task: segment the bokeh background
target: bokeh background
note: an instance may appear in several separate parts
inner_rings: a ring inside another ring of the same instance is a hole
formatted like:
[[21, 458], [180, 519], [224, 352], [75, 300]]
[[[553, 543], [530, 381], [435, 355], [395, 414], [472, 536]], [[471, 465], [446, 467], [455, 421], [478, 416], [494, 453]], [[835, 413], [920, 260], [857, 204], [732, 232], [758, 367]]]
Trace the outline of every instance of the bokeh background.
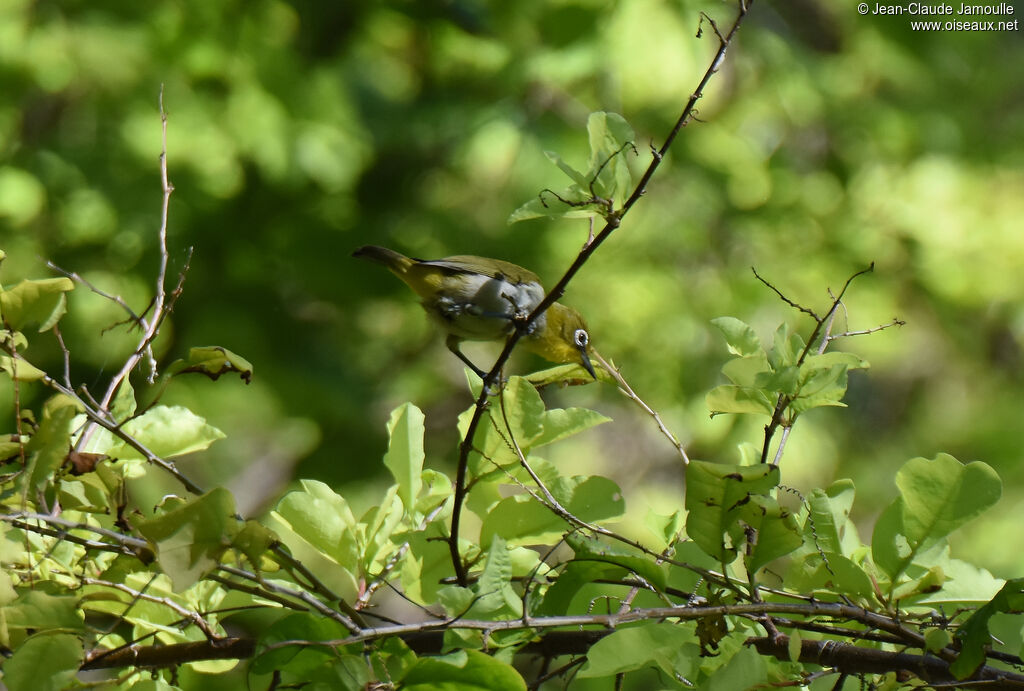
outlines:
[[[685, 0], [346, 0], [178, 0], [153, 4], [115, 0], [2, 0], [0, 21], [0, 247], [8, 253], [0, 281], [51, 276], [48, 259], [143, 309], [153, 293], [161, 199], [159, 91], [169, 116], [170, 246], [174, 276], [194, 246], [184, 291], [157, 345], [166, 362], [195, 345], [223, 345], [255, 363], [255, 381], [182, 379], [164, 399], [192, 407], [229, 436], [183, 466], [200, 483], [230, 486], [250, 515], [264, 511], [296, 476], [328, 480], [358, 508], [368, 508], [387, 481], [381, 464], [388, 411], [409, 399], [426, 411], [428, 464], [451, 469], [456, 451], [455, 418], [470, 402], [463, 373], [404, 286], [381, 269], [349, 258], [353, 248], [375, 242], [426, 258], [465, 253], [499, 257], [527, 266], [554, 284], [587, 236], [586, 221], [505, 223], [510, 212], [545, 188], [566, 183], [543, 153], [552, 149], [585, 168], [587, 113], [618, 111], [637, 129], [637, 172], [664, 137], [718, 45], [701, 11], [726, 26], [734, 14], [733, 2]], [[1021, 31], [913, 31], [908, 17], [860, 15], [853, 0], [757, 0], [738, 40], [645, 197], [572, 284], [564, 300], [587, 315], [594, 342], [701, 459], [738, 462], [747, 443], [759, 444], [763, 419], [709, 416], [704, 400], [728, 355], [710, 319], [729, 314], [752, 323], [766, 342], [782, 320], [808, 334], [811, 324], [755, 280], [751, 266], [799, 303], [821, 310], [849, 275], [875, 261], [875, 272], [853, 284], [837, 328], [866, 329], [901, 318], [907, 325], [839, 344], [871, 361], [871, 370], [852, 374], [847, 409], [815, 410], [795, 427], [783, 464], [785, 484], [805, 491], [851, 476], [859, 489], [855, 514], [866, 540], [877, 513], [896, 494], [892, 476], [906, 458], [943, 452], [993, 465], [1007, 484], [998, 508], [964, 532], [955, 549], [1002, 576], [1021, 575], [1023, 554], [1004, 545], [1022, 539], [1024, 392], [1024, 46]], [[684, 477], [672, 449], [649, 421], [610, 386], [591, 385], [546, 393], [551, 405], [594, 407], [615, 421], [548, 453], [570, 471], [603, 473], [623, 486], [632, 518], [680, 506]], [[75, 381], [99, 392], [135, 343], [136, 335], [106, 328], [123, 317], [113, 304], [76, 289], [63, 327]], [[36, 364], [59, 369], [59, 352], [49, 338], [36, 337], [29, 355]], [[13, 427], [12, 390], [0, 387], [3, 431]], [[484, 363], [497, 349], [472, 345], [467, 351]], [[141, 487], [143, 505], [169, 488]], [[542, 364], [524, 355], [513, 367], [524, 372]], [[26, 386], [25, 403], [39, 403], [46, 393]]]

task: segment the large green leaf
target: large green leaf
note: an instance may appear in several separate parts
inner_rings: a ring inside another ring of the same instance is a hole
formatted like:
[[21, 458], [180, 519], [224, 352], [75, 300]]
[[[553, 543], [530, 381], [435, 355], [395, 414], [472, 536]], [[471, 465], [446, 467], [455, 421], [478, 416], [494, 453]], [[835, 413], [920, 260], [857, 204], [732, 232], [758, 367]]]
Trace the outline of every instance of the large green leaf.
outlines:
[[725, 336], [730, 352], [740, 356], [754, 356], [763, 352], [760, 340], [751, 326], [738, 319], [726, 316], [710, 320]]
[[[51, 594], [38, 590], [22, 590], [15, 601], [0, 608], [5, 628], [23, 630], [30, 629], [38, 631], [53, 630], [81, 630], [84, 626], [82, 616], [77, 607], [77, 598], [72, 596]], [[3, 644], [8, 645], [10, 640], [4, 640]]]
[[588, 652], [587, 661], [579, 673], [579, 677], [607, 677], [653, 666], [660, 668], [668, 677], [691, 676], [700, 658], [700, 648], [691, 628], [677, 624], [650, 622], [619, 629], [595, 643]]
[[413, 601], [422, 604], [432, 604], [436, 602], [442, 579], [451, 575], [452, 569], [451, 554], [445, 541], [419, 531], [408, 538], [408, 549], [401, 565], [400, 574], [404, 594]]
[[66, 293], [74, 289], [74, 284], [69, 278], [58, 278], [34, 280], [23, 280], [8, 290], [0, 290], [0, 318], [7, 327], [20, 332], [27, 326], [38, 324], [38, 331], [43, 332], [53, 327], [66, 311]]
[[1000, 612], [1016, 614], [1024, 613], [1024, 579], [1014, 579], [1007, 582], [992, 600], [976, 611], [958, 630], [956, 636], [962, 645], [961, 652], [950, 668], [954, 675], [959, 679], [966, 679], [985, 659], [984, 651], [992, 643], [988, 625], [992, 616]]
[[3, 684], [10, 691], [62, 691], [72, 684], [78, 669], [83, 660], [83, 646], [78, 637], [68, 634], [41, 633], [28, 638], [3, 664]]
[[756, 530], [756, 541], [746, 552], [747, 568], [750, 573], [754, 573], [766, 564], [799, 548], [804, 543], [799, 526], [795, 518], [772, 497], [753, 494], [740, 512], [742, 524], [731, 528], [734, 544], [740, 540], [746, 529]]
[[721, 562], [727, 563], [732, 561], [739, 546], [736, 541], [738, 535], [742, 533], [738, 523], [752, 495], [764, 495], [779, 484], [779, 468], [764, 464], [753, 466], [739, 466], [692, 461], [687, 471], [686, 506], [688, 511], [687, 522], [687, 533], [708, 555]]
[[138, 523], [136, 528], [154, 547], [158, 562], [165, 573], [169, 575], [176, 591], [180, 592], [194, 583], [205, 574], [216, 567], [223, 552], [231, 546], [243, 524], [236, 518], [234, 499], [230, 492], [222, 488], [218, 488], [155, 517]]
[[283, 497], [266, 522], [296, 558], [312, 571], [341, 597], [350, 599], [359, 592], [355, 575], [358, 571], [360, 556], [358, 526], [346, 500], [320, 481], [303, 480], [299, 483], [302, 489], [291, 492]]
[[940, 454], [934, 459], [914, 458], [907, 462], [897, 474], [896, 483], [902, 493], [883, 513], [876, 523], [872, 540], [873, 560], [894, 580], [913, 563], [918, 554], [934, 545], [954, 530], [995, 504], [1001, 493], [1001, 481], [993, 469], [985, 463], [973, 462], [965, 465], [948, 454]]
[[50, 399], [45, 407], [40, 425], [26, 446], [26, 450], [29, 454], [29, 468], [23, 489], [28, 492], [34, 492], [48, 482], [67, 457], [71, 449], [70, 444], [72, 432], [71, 422], [78, 411], [78, 403], [60, 394]]
[[571, 533], [565, 537], [566, 543], [575, 551], [575, 559], [579, 561], [591, 561], [612, 564], [623, 568], [632, 574], [644, 579], [655, 588], [660, 590], [665, 588], [667, 583], [666, 566], [655, 562], [654, 558], [632, 546], [600, 536], [591, 536], [580, 533]]
[[770, 417], [773, 413], [775, 405], [761, 389], [750, 387], [743, 387], [731, 385], [724, 385], [713, 388], [705, 397], [707, 407], [713, 415], [727, 413], [741, 413], [762, 414]]
[[483, 569], [475, 586], [476, 597], [467, 615], [477, 618], [500, 619], [517, 618], [522, 616], [522, 600], [511, 585], [512, 567], [510, 555], [504, 540], [499, 537], [493, 540], [487, 551]]
[[384, 458], [384, 464], [398, 483], [400, 496], [407, 512], [411, 513], [415, 512], [417, 499], [420, 491], [422, 470], [425, 456], [423, 447], [424, 425], [424, 416], [421, 410], [409, 402], [393, 410], [387, 426], [389, 434], [389, 446]]
[[[481, 529], [481, 546], [486, 548], [495, 536], [499, 536], [516, 545], [535, 543], [545, 543], [560, 536], [572, 527], [566, 520], [528, 494], [518, 494], [504, 499], [488, 511]], [[625, 504], [620, 488], [610, 480], [597, 476], [587, 477], [563, 478], [551, 487], [552, 494], [567, 511], [579, 519], [589, 523], [598, 523], [620, 517], [625, 512]]]
[[526, 685], [521, 676], [509, 665], [481, 652], [474, 650], [460, 650], [444, 656], [421, 658], [409, 669], [402, 681], [402, 691], [525, 691]]
[[[512, 377], [503, 388], [500, 401], [490, 406], [477, 429], [474, 447], [480, 454], [474, 454], [473, 471], [477, 474], [496, 471], [496, 467], [518, 462], [518, 457], [510, 446], [513, 439], [525, 456], [533, 449], [560, 440], [599, 424], [609, 421], [607, 417], [590, 410], [579, 408], [547, 410], [537, 390], [525, 377]], [[459, 431], [464, 437], [474, 408], [470, 408], [459, 417]]]
[[806, 536], [814, 540], [816, 548], [825, 552], [846, 553], [843, 548], [845, 536], [850, 532], [855, 533], [855, 528], [849, 520], [849, 515], [854, 499], [855, 489], [851, 480], [841, 479], [832, 484], [827, 490], [813, 489], [808, 498], [809, 511], [805, 529]]
[[[142, 415], [126, 422], [122, 427], [124, 432], [135, 439], [159, 457], [170, 458], [206, 449], [214, 442], [226, 435], [186, 408], [179, 406], [155, 406]], [[113, 437], [110, 433], [102, 431], [109, 445], [102, 449], [102, 442], [91, 443], [89, 451], [103, 453], [122, 460], [140, 460], [145, 458], [142, 454], [122, 439]]]
[[744, 647], [729, 659], [727, 663], [718, 668], [702, 687], [702, 691], [735, 691], [741, 689], [751, 689], [760, 688], [768, 679], [768, 667], [765, 661], [753, 647]]
[[272, 624], [260, 637], [256, 655], [252, 663], [252, 671], [257, 674], [268, 674], [276, 670], [297, 674], [308, 672], [322, 665], [325, 660], [334, 657], [334, 651], [327, 646], [305, 645], [299, 644], [266, 650], [268, 646], [294, 640], [303, 641], [316, 641], [333, 640], [345, 637], [349, 633], [342, 625], [333, 619], [317, 614], [302, 612], [288, 615]]

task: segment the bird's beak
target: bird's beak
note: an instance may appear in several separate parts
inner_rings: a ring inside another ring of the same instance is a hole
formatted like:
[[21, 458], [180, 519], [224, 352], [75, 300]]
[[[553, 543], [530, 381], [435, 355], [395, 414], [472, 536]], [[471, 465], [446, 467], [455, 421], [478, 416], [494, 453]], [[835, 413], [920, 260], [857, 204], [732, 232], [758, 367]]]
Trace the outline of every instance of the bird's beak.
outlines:
[[581, 363], [582, 365], [596, 382], [597, 378], [596, 374], [591, 362], [585, 346], [579, 348], [581, 359]]

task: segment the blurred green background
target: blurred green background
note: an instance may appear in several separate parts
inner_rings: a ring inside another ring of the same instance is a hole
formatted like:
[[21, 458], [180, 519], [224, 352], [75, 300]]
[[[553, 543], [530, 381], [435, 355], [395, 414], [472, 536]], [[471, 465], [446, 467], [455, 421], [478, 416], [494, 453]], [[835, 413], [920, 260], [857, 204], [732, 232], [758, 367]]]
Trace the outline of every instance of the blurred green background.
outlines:
[[[637, 172], [663, 139], [718, 45], [707, 24], [696, 38], [701, 10], [727, 26], [735, 12], [732, 2], [677, 0], [456, 0], [242, 1], [6, 0], [0, 3], [0, 228], [4, 283], [50, 275], [48, 259], [143, 309], [152, 294], [160, 207], [158, 94], [162, 84], [169, 125], [171, 262], [176, 276], [189, 246], [196, 248], [183, 293], [158, 345], [167, 361], [195, 345], [224, 345], [255, 363], [255, 382], [182, 380], [164, 399], [190, 406], [229, 436], [183, 467], [204, 485], [223, 484], [237, 492], [244, 512], [260, 512], [297, 476], [325, 479], [364, 509], [386, 483], [380, 462], [389, 410], [410, 399], [427, 413], [429, 464], [450, 469], [456, 452], [455, 416], [470, 403], [461, 370], [404, 286], [380, 268], [349, 258], [354, 247], [373, 242], [426, 258], [470, 252], [515, 261], [555, 283], [587, 236], [585, 221], [504, 223], [511, 211], [546, 187], [561, 188], [566, 181], [543, 155], [551, 149], [584, 168], [588, 112], [619, 111], [637, 130]], [[914, 32], [907, 17], [860, 16], [853, 0], [758, 0], [720, 72], [645, 197], [572, 284], [564, 300], [587, 315], [594, 343], [685, 441], [692, 457], [736, 463], [742, 442], [759, 443], [764, 419], [709, 418], [704, 400], [728, 354], [710, 319], [729, 314], [753, 324], [765, 340], [783, 319], [808, 334], [810, 324], [753, 279], [752, 266], [794, 300], [820, 310], [847, 276], [875, 261], [876, 271], [851, 289], [837, 328], [864, 329], [902, 318], [907, 326], [839, 344], [872, 361], [871, 371], [851, 375], [848, 409], [814, 410], [795, 427], [783, 465], [785, 484], [806, 491], [842, 476], [855, 479], [863, 537], [894, 492], [893, 474], [906, 458], [943, 452], [992, 464], [1008, 484], [998, 510], [967, 531], [957, 550], [1003, 576], [1021, 573], [1023, 554], [1003, 548], [1009, 536], [1021, 538], [1024, 302], [1024, 47], [1020, 32]], [[608, 385], [548, 392], [551, 405], [594, 407], [616, 421], [550, 452], [568, 471], [605, 474], [623, 486], [632, 515], [681, 505], [683, 475], [672, 449], [645, 417]], [[135, 343], [135, 335], [102, 330], [122, 318], [115, 305], [77, 289], [63, 325], [75, 381], [98, 393]], [[29, 355], [36, 365], [61, 366], [53, 339], [36, 337]], [[12, 391], [0, 392], [5, 432], [13, 425]], [[498, 349], [471, 345], [467, 351], [485, 363]], [[523, 355], [513, 366], [520, 372], [541, 364]], [[29, 388], [25, 402], [38, 404], [45, 392]]]

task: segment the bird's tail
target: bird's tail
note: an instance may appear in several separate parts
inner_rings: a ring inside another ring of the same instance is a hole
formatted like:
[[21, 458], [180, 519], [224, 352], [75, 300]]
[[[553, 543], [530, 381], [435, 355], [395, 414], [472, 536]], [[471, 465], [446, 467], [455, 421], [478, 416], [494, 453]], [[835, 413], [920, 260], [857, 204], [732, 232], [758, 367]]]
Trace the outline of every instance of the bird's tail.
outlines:
[[408, 268], [413, 265], [415, 261], [400, 253], [390, 249], [383, 247], [371, 245], [366, 245], [354, 251], [352, 255], [354, 257], [366, 259], [383, 265], [400, 277], [404, 275]]

